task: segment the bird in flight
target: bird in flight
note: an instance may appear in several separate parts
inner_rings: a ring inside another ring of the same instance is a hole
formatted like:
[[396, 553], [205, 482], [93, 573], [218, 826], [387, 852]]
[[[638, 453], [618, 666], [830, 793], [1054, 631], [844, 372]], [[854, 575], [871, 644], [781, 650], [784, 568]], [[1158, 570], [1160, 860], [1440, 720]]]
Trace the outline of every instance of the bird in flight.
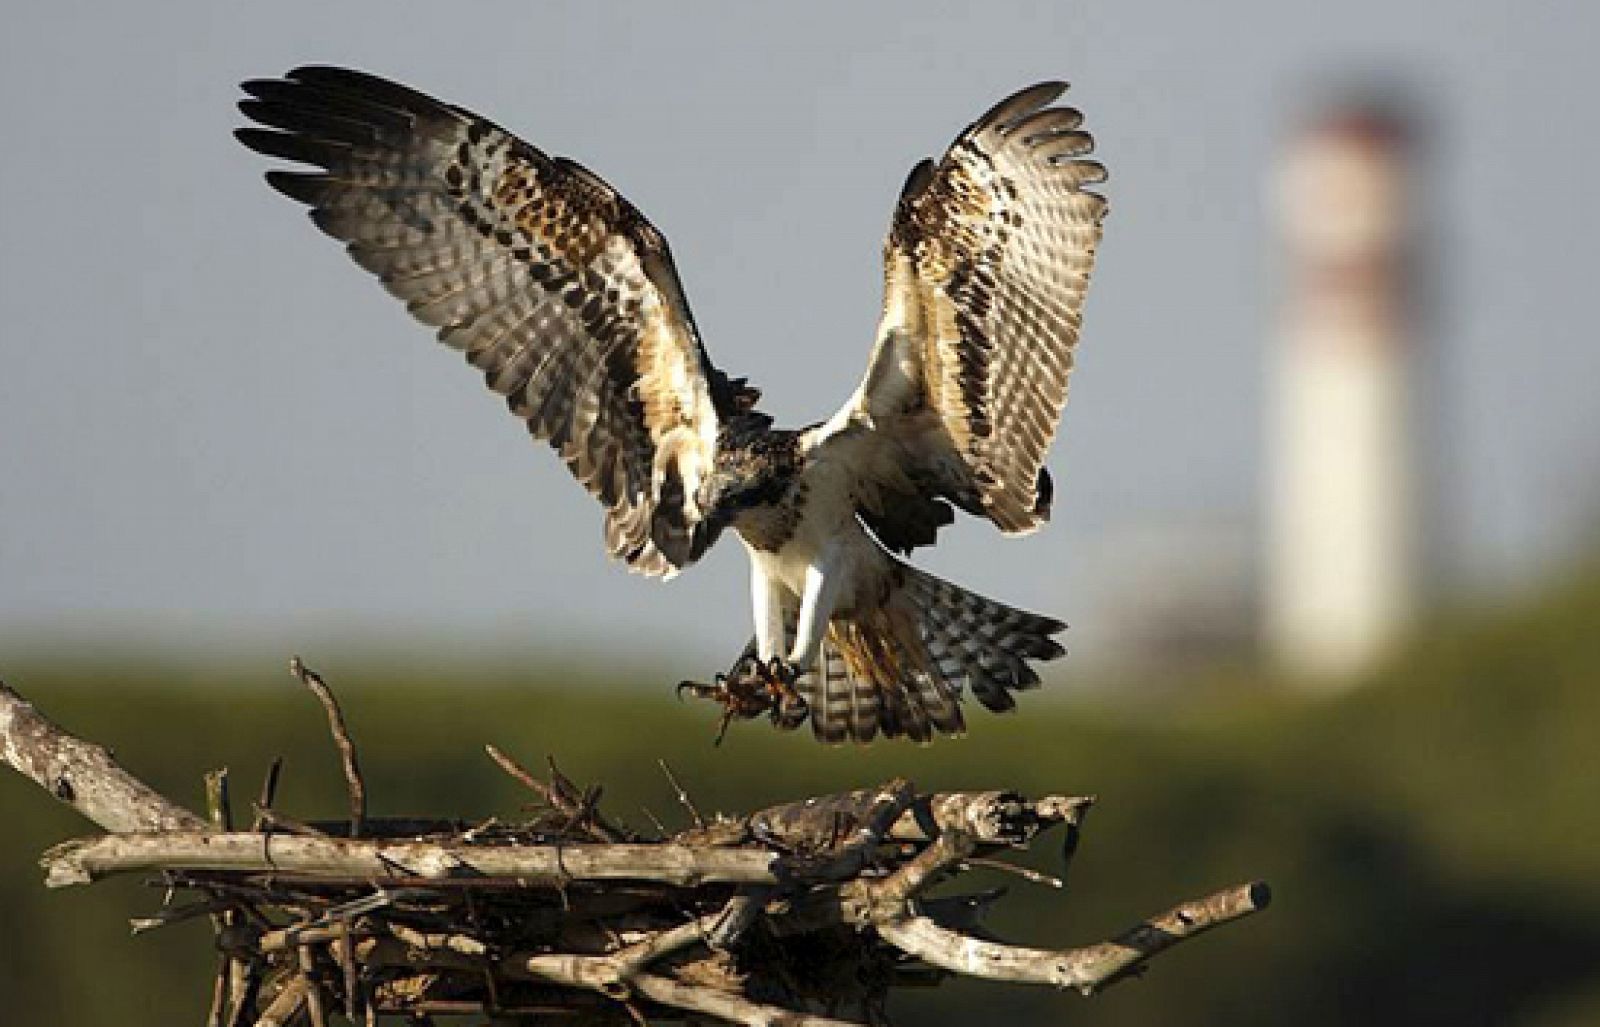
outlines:
[[268, 171], [269, 185], [309, 207], [313, 222], [485, 376], [535, 438], [546, 440], [604, 508], [608, 552], [640, 574], [667, 578], [693, 563], [729, 528], [749, 553], [755, 634], [729, 673], [686, 688], [724, 704], [723, 720], [766, 714], [785, 729], [808, 722], [822, 742], [963, 733], [962, 697], [968, 692], [991, 711], [1014, 709], [1014, 692], [1039, 684], [1031, 662], [1059, 657], [1061, 622], [1007, 606], [925, 573], [903, 559], [953, 521], [956, 507], [1012, 535], [1032, 532], [1048, 518], [1052, 488], [1043, 460], [1059, 424], [1106, 202], [1087, 188], [1106, 179], [1077, 110], [1053, 105], [1066, 85], [1042, 82], [1001, 101], [961, 133], [939, 159], [914, 166], [896, 203], [884, 249], [885, 302], [863, 381], [832, 417], [800, 429], [782, 429], [758, 409], [759, 390], [715, 367], [701, 341], [665, 238], [635, 207], [579, 162], [548, 154], [470, 111], [368, 73], [333, 67], [302, 67], [279, 79], [246, 81], [240, 111], [260, 126], [238, 129], [237, 138], [254, 151], [313, 169]]

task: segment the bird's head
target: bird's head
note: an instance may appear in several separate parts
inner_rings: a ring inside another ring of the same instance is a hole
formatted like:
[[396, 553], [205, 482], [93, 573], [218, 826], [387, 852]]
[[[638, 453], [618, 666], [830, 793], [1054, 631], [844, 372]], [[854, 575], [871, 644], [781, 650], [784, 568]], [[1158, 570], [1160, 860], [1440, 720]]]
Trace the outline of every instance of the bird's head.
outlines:
[[734, 523], [740, 513], [761, 506], [776, 503], [788, 488], [795, 469], [793, 432], [776, 432], [771, 429], [771, 418], [763, 414], [740, 414], [728, 422], [719, 434], [717, 454], [711, 471], [702, 482], [698, 499], [709, 520], [722, 526]]

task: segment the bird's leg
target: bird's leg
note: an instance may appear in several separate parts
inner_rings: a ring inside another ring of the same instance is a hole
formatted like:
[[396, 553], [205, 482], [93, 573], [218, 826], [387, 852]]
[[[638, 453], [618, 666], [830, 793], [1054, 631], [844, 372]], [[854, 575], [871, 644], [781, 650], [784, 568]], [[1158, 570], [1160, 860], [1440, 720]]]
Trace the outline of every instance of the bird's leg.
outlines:
[[844, 576], [842, 549], [831, 545], [825, 548], [819, 559], [808, 567], [790, 651], [786, 658], [774, 657], [767, 662], [766, 673], [773, 688], [784, 697], [803, 703], [794, 688], [795, 682], [805, 669], [816, 666]]
[[[806, 664], [782, 655], [785, 639], [785, 607], [790, 606], [779, 583], [768, 575], [760, 562], [752, 562], [751, 592], [755, 624], [755, 641], [743, 651], [726, 674], [718, 674], [711, 685], [685, 680], [676, 687], [680, 698], [686, 692], [698, 698], [715, 700], [725, 707], [718, 737], [719, 742], [732, 719], [749, 719], [766, 712], [779, 727], [793, 728], [804, 722], [810, 708], [795, 686]], [[813, 660], [820, 645], [820, 637], [810, 645]], [[815, 606], [816, 597], [808, 587], [808, 600]], [[831, 595], [825, 605], [832, 607]]]

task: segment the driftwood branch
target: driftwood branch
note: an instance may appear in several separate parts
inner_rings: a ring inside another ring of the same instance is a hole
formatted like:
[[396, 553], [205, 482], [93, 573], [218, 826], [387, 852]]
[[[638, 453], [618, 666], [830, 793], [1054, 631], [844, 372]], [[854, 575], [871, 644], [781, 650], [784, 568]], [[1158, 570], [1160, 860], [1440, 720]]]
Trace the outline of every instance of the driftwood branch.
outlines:
[[67, 734], [8, 686], [0, 682], [0, 760], [108, 832], [205, 829], [206, 821], [166, 798], [122, 769], [105, 748]]
[[933, 965], [962, 974], [1010, 982], [1047, 984], [1091, 994], [1140, 970], [1148, 959], [1185, 939], [1267, 907], [1271, 895], [1264, 882], [1254, 882], [1184, 904], [1144, 922], [1112, 940], [1080, 948], [1057, 951], [1010, 946], [976, 939], [944, 926], [926, 916], [909, 916], [877, 923], [879, 933], [898, 948]]
[[139, 932], [209, 915], [221, 953], [208, 1024], [328, 1024], [339, 1012], [356, 1023], [394, 1012], [418, 1019], [470, 1014], [523, 1023], [574, 1011], [596, 1024], [704, 1017], [745, 1024], [834, 1025], [881, 1020], [885, 992], [898, 983], [926, 984], [941, 971], [1092, 992], [1140, 971], [1147, 961], [1173, 944], [1263, 908], [1269, 896], [1264, 884], [1242, 886], [1176, 907], [1106, 942], [1058, 951], [1011, 946], [988, 938], [980, 922], [1001, 891], [927, 897], [928, 889], [980, 863], [1059, 887], [1058, 880], [998, 858], [1059, 827], [1074, 841], [1094, 800], [1061, 795], [1030, 799], [1008, 791], [919, 793], [909, 781], [778, 805], [739, 817], [705, 816], [669, 770], [670, 785], [694, 821], [689, 830], [647, 838], [614, 826], [598, 812], [599, 788], [580, 789], [552, 765], [548, 784], [492, 746], [489, 755], [540, 799], [530, 822], [467, 824], [442, 818], [369, 818], [353, 745], [327, 683], [295, 661], [294, 669], [323, 703], [342, 755], [351, 802], [349, 822], [301, 823], [270, 808], [276, 768], [264, 789], [252, 831], [231, 830], [225, 772], [207, 776], [209, 821], [178, 807], [121, 769], [104, 749], [70, 736], [0, 685], [0, 758], [110, 832], [56, 846], [42, 857], [49, 886], [80, 884], [123, 872], [156, 872], [166, 886], [199, 896], [135, 921]]
[[713, 882], [776, 883], [775, 853], [745, 849], [725, 849], [669, 844], [528, 844], [489, 846], [450, 840], [419, 841], [333, 838], [310, 835], [200, 832], [109, 835], [64, 843], [49, 850], [42, 859], [51, 888], [86, 883], [122, 872], [169, 869], [298, 874], [376, 882], [399, 877], [471, 884], [485, 879], [549, 884], [574, 881], [647, 880], [684, 887]]

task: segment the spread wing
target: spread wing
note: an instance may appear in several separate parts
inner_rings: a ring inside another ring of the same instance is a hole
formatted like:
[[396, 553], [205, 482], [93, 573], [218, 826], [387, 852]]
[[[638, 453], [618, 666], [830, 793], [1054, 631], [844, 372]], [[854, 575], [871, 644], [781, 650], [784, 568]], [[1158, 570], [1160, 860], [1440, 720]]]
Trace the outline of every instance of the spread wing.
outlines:
[[1104, 198], [1083, 188], [1106, 178], [1102, 165], [1084, 158], [1093, 148], [1077, 110], [1051, 105], [1066, 85], [1044, 82], [1005, 99], [957, 137], [937, 165], [925, 160], [912, 171], [898, 203], [885, 247], [885, 301], [875, 349], [860, 388], [824, 430], [857, 438], [862, 469], [861, 513], [887, 546], [903, 551], [932, 542], [938, 528], [954, 516], [946, 500], [990, 519], [1006, 533], [1030, 532], [1048, 517], [1050, 482], [1042, 464], [1063, 410], [1085, 296], [1106, 209]]
[[270, 185], [308, 206], [318, 228], [347, 244], [348, 252], [446, 344], [461, 351], [536, 437], [549, 441], [579, 481], [607, 508], [605, 534], [610, 553], [641, 573], [667, 576], [696, 559], [712, 539], [694, 502], [698, 483], [712, 466], [720, 418], [754, 401], [755, 392], [715, 371], [701, 345], [665, 240], [637, 209], [580, 164], [544, 153], [475, 114], [374, 76], [339, 68], [308, 67], [289, 72], [285, 79], [245, 82], [241, 112], [267, 128], [240, 128], [236, 136], [253, 150], [320, 170], [268, 172]]

